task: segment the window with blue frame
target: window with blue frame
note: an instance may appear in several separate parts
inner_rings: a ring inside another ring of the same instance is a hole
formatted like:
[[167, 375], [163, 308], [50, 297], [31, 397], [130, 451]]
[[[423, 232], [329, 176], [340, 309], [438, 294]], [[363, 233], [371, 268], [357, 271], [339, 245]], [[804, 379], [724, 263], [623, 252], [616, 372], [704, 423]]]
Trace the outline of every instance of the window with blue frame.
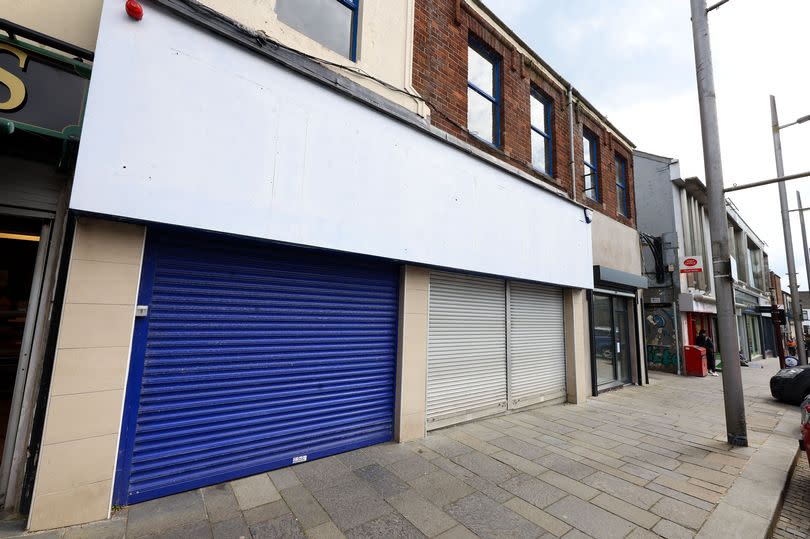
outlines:
[[535, 169], [548, 175], [553, 175], [552, 150], [552, 102], [550, 98], [533, 87], [530, 95], [531, 103], [530, 109], [531, 123], [531, 139], [532, 165]]
[[627, 217], [629, 217], [629, 204], [627, 188], [627, 160], [619, 154], [615, 154], [616, 176], [617, 202], [617, 210], [620, 215]]
[[598, 137], [586, 128], [583, 128], [583, 135], [582, 139], [583, 149], [584, 175], [584, 192], [587, 197], [595, 201], [600, 201], [598, 165]]
[[500, 59], [497, 54], [471, 36], [468, 43], [468, 110], [467, 127], [469, 132], [476, 137], [495, 146], [500, 146], [500, 117], [501, 103], [500, 74]]
[[279, 21], [297, 30], [330, 49], [354, 61], [356, 60], [357, 44], [359, 0], [277, 0], [275, 8]]

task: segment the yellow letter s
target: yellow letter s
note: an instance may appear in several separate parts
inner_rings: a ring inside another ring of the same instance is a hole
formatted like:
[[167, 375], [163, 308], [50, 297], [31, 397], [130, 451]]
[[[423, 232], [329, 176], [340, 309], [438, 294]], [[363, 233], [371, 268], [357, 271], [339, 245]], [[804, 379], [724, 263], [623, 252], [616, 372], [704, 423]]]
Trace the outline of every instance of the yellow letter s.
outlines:
[[[26, 94], [26, 89], [22, 80], [4, 69], [0, 69], [0, 83], [6, 86], [10, 92], [10, 96], [8, 100], [0, 103], [0, 111], [12, 111], [16, 109], [25, 102]], [[20, 68], [25, 69], [28, 57], [28, 53], [4, 43], [0, 43], [0, 52], [6, 50], [18, 58]]]

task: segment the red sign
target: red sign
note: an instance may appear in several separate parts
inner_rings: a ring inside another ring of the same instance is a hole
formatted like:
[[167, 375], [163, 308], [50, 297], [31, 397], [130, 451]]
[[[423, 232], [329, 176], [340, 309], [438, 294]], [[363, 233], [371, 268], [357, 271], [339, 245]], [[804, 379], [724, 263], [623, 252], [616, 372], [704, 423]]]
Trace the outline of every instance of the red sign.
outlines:
[[680, 273], [698, 273], [703, 271], [702, 257], [697, 256], [690, 257], [685, 257], [681, 258]]

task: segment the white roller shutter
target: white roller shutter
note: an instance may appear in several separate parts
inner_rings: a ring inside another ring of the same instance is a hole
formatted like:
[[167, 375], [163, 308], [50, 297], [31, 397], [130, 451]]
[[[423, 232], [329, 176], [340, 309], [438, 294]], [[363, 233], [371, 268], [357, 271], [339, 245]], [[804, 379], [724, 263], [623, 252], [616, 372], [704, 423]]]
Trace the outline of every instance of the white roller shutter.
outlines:
[[497, 412], [506, 408], [506, 304], [505, 281], [432, 271], [430, 279], [427, 392], [427, 428], [431, 429]]
[[557, 288], [514, 282], [509, 282], [509, 407], [514, 408], [563, 397], [566, 390], [566, 381], [562, 290]]

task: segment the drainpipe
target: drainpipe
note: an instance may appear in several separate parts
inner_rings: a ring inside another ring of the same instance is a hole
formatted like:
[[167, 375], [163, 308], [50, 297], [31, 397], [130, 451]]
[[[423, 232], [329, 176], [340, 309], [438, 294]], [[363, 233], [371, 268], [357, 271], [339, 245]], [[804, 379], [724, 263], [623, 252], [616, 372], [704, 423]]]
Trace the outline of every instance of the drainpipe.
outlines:
[[573, 91], [573, 87], [570, 83], [567, 90], [568, 96], [569, 133], [570, 155], [570, 169], [572, 182], [571, 193], [572, 200], [577, 201], [577, 191], [575, 169], [574, 125], [574, 112]]

